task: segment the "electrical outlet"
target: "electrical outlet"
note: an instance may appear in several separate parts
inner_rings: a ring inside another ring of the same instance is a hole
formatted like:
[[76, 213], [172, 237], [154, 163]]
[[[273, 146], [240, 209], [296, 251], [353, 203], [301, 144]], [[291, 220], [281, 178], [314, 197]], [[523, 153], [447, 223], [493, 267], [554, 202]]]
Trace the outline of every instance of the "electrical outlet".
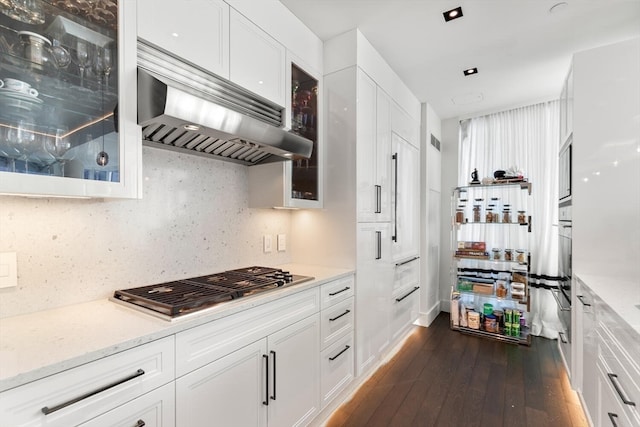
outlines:
[[277, 237], [277, 248], [278, 252], [282, 252], [286, 251], [286, 235], [284, 234], [278, 234]]
[[263, 249], [264, 253], [268, 253], [272, 252], [272, 236], [270, 235], [264, 235], [263, 238]]
[[17, 256], [15, 252], [6, 252], [4, 253], [0, 253], [0, 288], [6, 288], [17, 287]]

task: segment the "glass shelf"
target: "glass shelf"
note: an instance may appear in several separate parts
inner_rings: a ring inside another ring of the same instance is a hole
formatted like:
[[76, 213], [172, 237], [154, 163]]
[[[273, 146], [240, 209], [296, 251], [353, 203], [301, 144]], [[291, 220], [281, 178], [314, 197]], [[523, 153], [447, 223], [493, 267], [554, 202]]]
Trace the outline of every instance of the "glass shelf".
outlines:
[[466, 327], [458, 326], [452, 326], [452, 329], [467, 334], [491, 338], [497, 340], [514, 344], [529, 345], [531, 344], [531, 336], [528, 327], [521, 327], [520, 334], [518, 337], [505, 335], [501, 333], [489, 332], [479, 329], [478, 330]]

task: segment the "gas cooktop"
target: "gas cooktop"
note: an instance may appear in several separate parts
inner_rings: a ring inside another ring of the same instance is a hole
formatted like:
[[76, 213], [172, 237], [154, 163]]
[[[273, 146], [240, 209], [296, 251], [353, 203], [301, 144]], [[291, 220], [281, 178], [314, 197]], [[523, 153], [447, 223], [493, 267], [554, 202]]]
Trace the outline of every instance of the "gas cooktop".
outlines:
[[142, 309], [146, 312], [166, 320], [173, 320], [181, 317], [213, 306], [221, 303], [267, 291], [308, 281], [314, 277], [295, 275], [280, 269], [265, 267], [254, 266], [187, 279], [128, 289], [115, 291], [112, 300]]

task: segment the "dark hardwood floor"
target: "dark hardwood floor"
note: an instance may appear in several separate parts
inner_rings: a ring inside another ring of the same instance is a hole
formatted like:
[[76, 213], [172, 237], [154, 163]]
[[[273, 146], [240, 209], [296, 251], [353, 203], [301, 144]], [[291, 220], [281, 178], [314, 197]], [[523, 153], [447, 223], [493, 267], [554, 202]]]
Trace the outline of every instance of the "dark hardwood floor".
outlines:
[[352, 399], [337, 410], [327, 423], [327, 427], [390, 426], [476, 426], [491, 427], [552, 426], [557, 427], [588, 426], [576, 393], [572, 390], [555, 341], [534, 336], [530, 347], [513, 345], [467, 335], [450, 330], [448, 313], [441, 313], [428, 328], [418, 327], [394, 358], [378, 370], [357, 392]]

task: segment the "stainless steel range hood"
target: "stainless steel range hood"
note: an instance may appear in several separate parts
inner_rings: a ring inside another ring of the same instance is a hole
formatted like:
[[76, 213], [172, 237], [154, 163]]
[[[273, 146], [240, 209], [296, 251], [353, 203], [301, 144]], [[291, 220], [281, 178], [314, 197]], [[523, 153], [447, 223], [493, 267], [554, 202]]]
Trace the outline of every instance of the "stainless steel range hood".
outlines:
[[143, 41], [138, 39], [138, 122], [142, 127], [143, 141], [145, 145], [191, 153], [249, 165], [303, 158], [308, 158], [312, 152], [313, 144], [310, 140], [282, 129], [284, 121], [284, 109], [238, 86]]

